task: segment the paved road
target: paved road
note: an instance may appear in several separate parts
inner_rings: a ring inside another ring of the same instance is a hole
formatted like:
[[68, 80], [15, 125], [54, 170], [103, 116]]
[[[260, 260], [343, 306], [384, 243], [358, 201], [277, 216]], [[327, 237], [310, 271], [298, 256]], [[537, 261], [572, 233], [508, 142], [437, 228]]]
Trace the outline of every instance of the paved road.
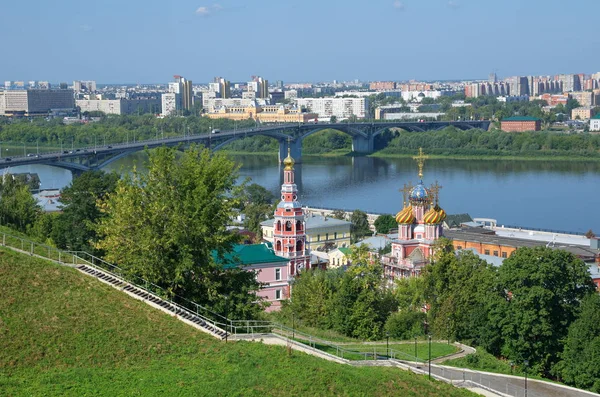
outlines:
[[[454, 384], [460, 384], [464, 382], [469, 383], [469, 381], [505, 395], [523, 397], [525, 396], [525, 381], [523, 377], [478, 372], [437, 365], [431, 365], [431, 375], [451, 380]], [[528, 379], [527, 384], [527, 397], [581, 397], [600, 396], [599, 394], [588, 392], [546, 382]], [[428, 366], [411, 364], [411, 367], [416, 368], [426, 374], [428, 373]]]

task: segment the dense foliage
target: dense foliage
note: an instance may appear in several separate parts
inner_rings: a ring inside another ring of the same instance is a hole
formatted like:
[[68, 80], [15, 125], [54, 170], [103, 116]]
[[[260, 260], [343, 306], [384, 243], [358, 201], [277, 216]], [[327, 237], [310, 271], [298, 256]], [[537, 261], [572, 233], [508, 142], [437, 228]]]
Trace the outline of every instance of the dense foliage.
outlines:
[[8, 226], [23, 232], [29, 231], [34, 225], [41, 213], [41, 209], [31, 194], [28, 186], [25, 182], [18, 178], [13, 177], [13, 175], [7, 173], [0, 177], [0, 225]]
[[353, 242], [355, 242], [366, 236], [370, 235], [372, 233], [369, 226], [368, 218], [367, 214], [363, 211], [359, 210], [354, 210], [350, 216], [351, 228], [351, 238]]
[[[109, 194], [101, 207], [106, 216], [100, 219], [97, 231], [100, 237], [96, 247], [106, 251], [106, 260], [116, 263], [131, 275], [138, 276], [161, 287], [173, 296], [181, 296], [212, 308], [223, 314], [226, 310], [234, 318], [253, 318], [261, 312], [261, 305], [250, 304], [258, 300], [256, 293], [258, 286], [253, 273], [237, 268], [226, 270], [213, 257], [214, 251], [221, 257], [239, 241], [239, 235], [225, 228], [233, 215], [236, 204], [232, 196], [237, 176], [237, 165], [222, 154], [212, 155], [210, 151], [193, 146], [178, 157], [176, 149], [163, 147], [148, 153], [147, 173], [141, 174], [136, 171], [120, 180], [113, 194]], [[229, 295], [230, 307], [226, 309], [223, 297]]]
[[401, 130], [387, 131], [376, 138], [375, 147], [383, 154], [414, 154], [420, 147], [429, 154], [437, 155], [514, 156], [562, 156], [573, 155], [591, 157], [600, 157], [600, 134], [566, 134], [542, 131], [538, 132], [507, 133], [498, 130], [486, 131], [475, 129], [465, 131], [452, 127], [448, 127], [438, 131], [412, 132]]
[[396, 310], [397, 306], [391, 290], [385, 288], [385, 282], [382, 276], [382, 266], [377, 262], [371, 261], [365, 248], [352, 248], [350, 260], [353, 264], [346, 272], [341, 269], [333, 271], [316, 270], [304, 272], [296, 278], [292, 288], [292, 299], [284, 305], [283, 314], [289, 316], [293, 313], [298, 319], [308, 326], [334, 330], [344, 335], [362, 339], [377, 339], [383, 336], [385, 323], [390, 313]]
[[519, 249], [498, 268], [493, 267], [469, 252], [461, 252], [458, 256], [453, 253], [449, 242], [441, 240], [433, 264], [426, 268], [423, 277], [424, 281], [423, 297], [430, 306], [429, 321], [434, 333], [475, 344], [498, 356], [502, 356], [521, 364], [527, 359], [536, 373], [549, 376], [554, 372], [562, 351], [569, 327], [576, 320], [582, 300], [594, 291], [587, 264], [565, 251], [541, 247]]
[[119, 176], [115, 173], [105, 173], [101, 171], [91, 171], [82, 173], [79, 177], [74, 178], [70, 185], [64, 188], [61, 193], [62, 213], [52, 217], [53, 221], [50, 234], [51, 239], [57, 247], [77, 251], [84, 251], [101, 255], [94, 247], [97, 240], [95, 225], [103, 215], [97, 205], [97, 201], [105, 199], [107, 195], [114, 192]]

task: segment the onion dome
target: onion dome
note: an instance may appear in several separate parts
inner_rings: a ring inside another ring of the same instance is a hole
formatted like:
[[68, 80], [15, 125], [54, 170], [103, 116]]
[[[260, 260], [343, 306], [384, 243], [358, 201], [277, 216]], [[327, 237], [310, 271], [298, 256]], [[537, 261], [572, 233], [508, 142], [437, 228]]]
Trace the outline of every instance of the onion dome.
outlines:
[[288, 156], [284, 159], [283, 163], [285, 167], [284, 169], [289, 171], [293, 170], [293, 167], [295, 163], [294, 159], [291, 156], [290, 152], [290, 148], [288, 146]]
[[424, 186], [421, 180], [411, 191], [409, 195], [409, 199], [412, 205], [422, 205], [426, 203], [430, 202], [429, 193], [428, 189]]
[[441, 214], [437, 211], [436, 211], [434, 207], [431, 207], [425, 214], [423, 218], [424, 223], [429, 224], [436, 224], [440, 222], [441, 222]]
[[435, 210], [439, 213], [441, 217], [440, 221], [442, 221], [446, 219], [446, 215], [447, 215], [445, 211], [436, 203], [436, 205], [434, 207]]
[[406, 207], [397, 214], [395, 220], [396, 218], [397, 223], [402, 224], [412, 224], [415, 220], [416, 219], [413, 213], [413, 210], [412, 206], [407, 206], [409, 207]]

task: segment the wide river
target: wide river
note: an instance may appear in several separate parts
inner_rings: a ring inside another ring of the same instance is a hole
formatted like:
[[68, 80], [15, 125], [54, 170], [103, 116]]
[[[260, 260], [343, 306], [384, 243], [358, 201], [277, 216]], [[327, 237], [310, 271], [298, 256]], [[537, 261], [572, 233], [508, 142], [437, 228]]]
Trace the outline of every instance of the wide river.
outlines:
[[[449, 214], [468, 213], [473, 217], [484, 217], [497, 219], [499, 225], [510, 225], [585, 233], [590, 229], [600, 233], [600, 211], [598, 207], [600, 195], [600, 162], [510, 161], [440, 160], [427, 160], [424, 170], [424, 181], [427, 186], [436, 181], [443, 186], [440, 193], [440, 204]], [[305, 157], [302, 164], [296, 164], [296, 179], [302, 204], [310, 206], [395, 214], [402, 208], [402, 194], [398, 191], [407, 182], [418, 183], [417, 166], [412, 159], [388, 159], [361, 157]], [[281, 182], [281, 170], [275, 156], [233, 156], [242, 166], [240, 172], [242, 178], [248, 177], [278, 195]], [[71, 175], [69, 171], [47, 166], [13, 167], [13, 172], [37, 172], [40, 176], [43, 188], [60, 188], [70, 183]], [[144, 161], [144, 153], [136, 153], [112, 163], [106, 171], [130, 172], [135, 163], [140, 169]]]

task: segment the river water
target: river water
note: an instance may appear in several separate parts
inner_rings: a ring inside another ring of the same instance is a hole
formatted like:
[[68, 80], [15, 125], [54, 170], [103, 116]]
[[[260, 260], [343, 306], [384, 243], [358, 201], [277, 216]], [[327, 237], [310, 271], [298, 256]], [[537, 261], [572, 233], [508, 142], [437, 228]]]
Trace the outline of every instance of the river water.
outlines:
[[[424, 183], [428, 185], [436, 181], [443, 186], [440, 192], [440, 205], [449, 214], [468, 213], [473, 217], [484, 217], [497, 219], [499, 225], [510, 225], [585, 233], [589, 228], [600, 233], [600, 212], [597, 207], [600, 194], [600, 162], [592, 162], [445, 160], [427, 160], [424, 170]], [[388, 159], [361, 157], [307, 157], [301, 163], [296, 165], [296, 179], [302, 204], [311, 206], [394, 214], [402, 209], [402, 194], [398, 191], [407, 182], [418, 183], [418, 171], [415, 162], [410, 159]], [[276, 156], [233, 156], [241, 165], [241, 178], [249, 177], [278, 196], [281, 182], [281, 171]], [[13, 167], [12, 172], [37, 172], [40, 176], [43, 188], [60, 188], [71, 182], [70, 171], [48, 166]], [[135, 163], [140, 170], [145, 158], [143, 153], [136, 153], [110, 164], [105, 171], [130, 172]]]

